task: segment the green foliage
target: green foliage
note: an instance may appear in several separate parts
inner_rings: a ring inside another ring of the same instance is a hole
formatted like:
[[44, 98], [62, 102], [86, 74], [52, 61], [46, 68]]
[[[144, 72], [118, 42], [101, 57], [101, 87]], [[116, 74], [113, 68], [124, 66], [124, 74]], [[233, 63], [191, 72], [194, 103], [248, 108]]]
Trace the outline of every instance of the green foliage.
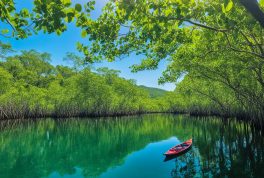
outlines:
[[11, 45], [9, 44], [2, 43], [0, 40], [0, 60], [4, 59], [6, 56], [4, 56], [8, 53], [13, 52], [12, 48], [11, 50]]
[[0, 66], [0, 86], [1, 86], [0, 90], [0, 94], [2, 94], [6, 92], [9, 88], [11, 84], [12, 76], [9, 72]]
[[[89, 40], [88, 44], [77, 43], [77, 49], [85, 55], [84, 59], [69, 53], [66, 57], [75, 63], [74, 70], [60, 66], [55, 68], [48, 63], [49, 55], [37, 54], [33, 51], [24, 53], [20, 56], [9, 57], [1, 66], [12, 75], [13, 80], [18, 83], [20, 90], [14, 87], [14, 93], [22, 93], [27, 90], [36, 91], [31, 86], [47, 89], [52, 82], [54, 88], [58, 84], [69, 89], [58, 93], [63, 95], [61, 101], [57, 100], [59, 104], [52, 104], [52, 98], [44, 110], [53, 106], [59, 108], [63, 106], [66, 115], [73, 115], [77, 113], [86, 113], [88, 107], [94, 113], [99, 114], [107, 112], [113, 113], [143, 111], [156, 111], [165, 110], [176, 111], [237, 116], [241, 114], [245, 114], [255, 120], [263, 120], [264, 112], [264, 47], [263, 43], [264, 39], [263, 29], [253, 16], [241, 5], [241, 1], [235, 0], [206, 0], [202, 1], [186, 0], [165, 0], [161, 1], [153, 0], [145, 1], [129, 0], [109, 1], [97, 19], [90, 19], [90, 13], [94, 8], [95, 1], [88, 1], [85, 5], [73, 4], [71, 0], [48, 0], [44, 1], [34, 0], [33, 10], [23, 9], [18, 11], [13, 0], [2, 0], [0, 4], [0, 21], [4, 24], [0, 29], [1, 35], [6, 37], [25, 38], [40, 31], [60, 34], [67, 29], [67, 23], [74, 22], [77, 27], [81, 29], [81, 36]], [[179, 82], [175, 92], [166, 94], [163, 99], [159, 98], [155, 99], [154, 104], [149, 100], [147, 92], [138, 89], [132, 82], [121, 79], [113, 71], [99, 70], [97, 75], [91, 72], [89, 64], [99, 60], [113, 61], [118, 57], [122, 57], [134, 53], [145, 57], [141, 62], [132, 66], [133, 71], [148, 69], [152, 70], [157, 68], [161, 60], [166, 60], [170, 63], [160, 82]], [[6, 59], [5, 54], [9, 47], [0, 43], [0, 59]], [[89, 85], [95, 87], [102, 96], [97, 98], [96, 93]], [[94, 94], [95, 100], [85, 94], [85, 90]], [[260, 10], [264, 10], [263, 0], [257, 4]], [[106, 95], [105, 106], [100, 105]], [[85, 74], [96, 82], [86, 79]], [[77, 103], [82, 96], [82, 104]], [[40, 91], [40, 101], [43, 92]], [[94, 106], [99, 109], [90, 108]], [[64, 106], [63, 102], [68, 102]]]
[[[117, 57], [121, 57], [133, 53], [140, 54], [145, 57], [140, 63], [132, 66], [132, 71], [137, 71], [147, 69], [156, 69], [161, 60], [166, 60], [170, 63], [159, 82], [179, 82], [174, 94], [168, 94], [173, 96], [171, 100], [165, 100], [162, 106], [170, 106], [172, 111], [181, 111], [193, 113], [216, 114], [228, 116], [238, 116], [240, 115], [249, 116], [256, 121], [263, 120], [264, 100], [264, 67], [263, 63], [264, 57], [264, 47], [263, 43], [264, 39], [263, 29], [259, 23], [244, 8], [239, 1], [233, 0], [222, 0], [216, 1], [212, 0], [198, 1], [169, 0], [159, 1], [154, 0], [146, 1], [129, 1], [122, 0], [118, 1], [111, 1], [107, 4], [99, 18], [90, 22], [86, 29], [90, 42], [88, 47], [84, 44], [80, 45], [78, 49], [88, 55], [93, 61], [105, 59], [112, 61]], [[263, 10], [262, 0], [258, 6]], [[170, 101], [175, 98], [174, 102]]]
[[160, 107], [161, 100], [152, 99], [149, 95], [147, 91], [137, 86], [133, 80], [127, 80], [119, 77], [119, 71], [106, 68], [99, 68], [96, 72], [92, 72], [89, 66], [79, 64], [84, 61], [82, 58], [71, 53], [67, 54], [67, 58], [73, 61], [73, 67], [59, 66], [54, 67], [49, 62], [51, 58], [49, 54], [31, 50], [29, 51], [23, 51], [19, 54], [11, 56], [7, 56], [4, 60], [0, 62], [0, 118], [17, 118], [40, 117], [52, 116], [57, 117], [88, 116], [116, 115], [131, 114], [151, 112], [165, 111], [164, 107]]
[[[42, 31], [45, 33], [55, 33], [59, 35], [67, 30], [67, 24], [74, 21], [80, 23], [80, 21], [84, 22], [92, 9], [94, 9], [94, 1], [90, 1], [83, 7], [79, 3], [73, 4], [73, 0], [48, 0], [44, 1], [40, 0], [33, 0], [33, 8], [31, 9], [24, 8], [18, 11], [14, 0], [4, 0], [0, 2], [0, 24], [1, 22], [0, 34], [5, 37], [13, 37], [17, 39], [21, 39], [26, 38], [31, 35]], [[84, 9], [85, 11], [86, 14], [84, 14]]]

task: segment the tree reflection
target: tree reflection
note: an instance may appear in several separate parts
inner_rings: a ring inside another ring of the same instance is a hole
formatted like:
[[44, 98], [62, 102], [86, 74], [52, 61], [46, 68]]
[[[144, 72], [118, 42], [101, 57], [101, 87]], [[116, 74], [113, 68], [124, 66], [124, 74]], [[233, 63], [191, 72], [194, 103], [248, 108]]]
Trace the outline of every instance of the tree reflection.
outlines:
[[193, 147], [191, 151], [175, 160], [175, 167], [172, 171], [172, 177], [245, 177], [263, 177], [264, 173], [263, 168], [264, 165], [263, 160], [264, 156], [263, 147], [263, 137], [260, 131], [257, 130], [253, 127], [245, 123], [241, 123], [236, 121], [224, 122], [217, 120], [209, 120], [199, 119], [199, 121], [194, 121], [196, 126], [193, 129]]
[[14, 125], [10, 123], [1, 123], [0, 142], [0, 177], [47, 177], [55, 172], [61, 175], [74, 175], [77, 170], [81, 170], [81, 174], [85, 177], [95, 177], [99, 176], [110, 168], [114, 168], [123, 164], [127, 156], [136, 151], [143, 149], [147, 144], [167, 139], [172, 136], [175, 136], [182, 141], [193, 138], [193, 147], [189, 152], [171, 161], [175, 161], [175, 168], [171, 171], [172, 177], [197, 177], [201, 176], [208, 177], [264, 177], [263, 162], [264, 155], [263, 146], [263, 138], [260, 132], [247, 124], [241, 122], [233, 121], [228, 122], [213, 118], [190, 118], [186, 116], [164, 115], [146, 115], [144, 116], [92, 120], [88, 119], [48, 120], [35, 121], [27, 121]]
[[[11, 130], [7, 125], [0, 133], [0, 155], [1, 159], [0, 166], [0, 177], [13, 177], [13, 174], [20, 174], [20, 177], [46, 177], [55, 171], [62, 175], [67, 174], [74, 174], [77, 167], [82, 169], [83, 176], [88, 177], [95, 177], [103, 173], [109, 168], [124, 164], [126, 156], [135, 151], [142, 149], [149, 143], [169, 138], [173, 135], [177, 135], [173, 127], [176, 123], [174, 116], [154, 115], [140, 117], [130, 117], [118, 119], [103, 119], [91, 120], [87, 119], [77, 120], [45, 120], [34, 122], [32, 121], [20, 123], [15, 127], [11, 124]], [[180, 122], [184, 118], [179, 118], [176, 122]]]

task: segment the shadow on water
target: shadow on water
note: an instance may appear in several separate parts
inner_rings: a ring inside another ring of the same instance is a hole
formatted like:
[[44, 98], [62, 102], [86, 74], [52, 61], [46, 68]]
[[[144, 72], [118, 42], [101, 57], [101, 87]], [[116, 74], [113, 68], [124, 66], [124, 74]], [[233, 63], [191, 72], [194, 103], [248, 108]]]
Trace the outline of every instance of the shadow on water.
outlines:
[[[79, 120], [73, 119], [64, 120], [60, 121], [51, 119], [36, 121], [25, 121], [16, 125], [11, 122], [9, 124], [1, 123], [0, 140], [0, 177], [60, 177], [67, 175], [78, 177], [124, 177], [133, 176], [135, 172], [141, 172], [140, 177], [147, 177], [154, 175], [158, 177], [264, 177], [264, 145], [262, 133], [258, 130], [245, 123], [233, 120], [229, 121], [224, 121], [214, 118], [203, 118], [197, 119], [181, 115], [144, 115], [146, 116], [129, 117], [110, 119], [83, 119]], [[172, 146], [173, 146], [192, 137], [194, 139], [192, 148], [186, 153], [178, 157], [163, 161], [163, 153]], [[171, 140], [167, 138], [175, 138]]]

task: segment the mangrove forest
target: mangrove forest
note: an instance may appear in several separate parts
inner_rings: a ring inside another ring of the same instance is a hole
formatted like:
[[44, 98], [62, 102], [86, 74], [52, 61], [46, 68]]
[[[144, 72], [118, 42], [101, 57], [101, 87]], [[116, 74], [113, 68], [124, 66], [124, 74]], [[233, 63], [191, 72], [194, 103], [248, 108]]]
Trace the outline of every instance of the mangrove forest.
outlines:
[[0, 177], [47, 177], [51, 178], [70, 177], [127, 178], [200, 177], [264, 177], [263, 167], [264, 161], [264, 0], [36, 0], [0, 0], [0, 173]]
[[[263, 21], [258, 17], [263, 17], [264, 1], [231, 0], [203, 1], [166, 0], [162, 1], [157, 0], [149, 1], [140, 0], [127, 1], [123, 0], [106, 2], [97, 18], [91, 17], [96, 5], [96, 1], [88, 1], [84, 3], [72, 2], [68, 0], [44, 1], [34, 0], [31, 8], [26, 6], [17, 8], [15, 1], [3, 0], [0, 5], [1, 28], [1, 39], [24, 39], [40, 33], [55, 34], [60, 35], [66, 31], [69, 24], [74, 24], [81, 32], [80, 36], [84, 39], [76, 44], [77, 49], [84, 55], [80, 57], [69, 53], [68, 57], [75, 61], [76, 66], [53, 66], [49, 64], [50, 56], [45, 53], [41, 54], [34, 51], [23, 51], [18, 54], [5, 56], [13, 50], [8, 42], [1, 42], [1, 109], [1, 118], [19, 118], [51, 116], [57, 117], [91, 115], [108, 115], [153, 112], [177, 112], [192, 113], [198, 115], [218, 115], [228, 117], [239, 117], [262, 125], [264, 112], [264, 84], [263, 61], [264, 57], [263, 36]], [[126, 81], [118, 77], [118, 72], [104, 68], [94, 73], [88, 66], [101, 60], [114, 61], [119, 58], [125, 58], [131, 54], [136, 54], [141, 61], [132, 65], [130, 69], [134, 72], [145, 70], [156, 70], [163, 59], [169, 62], [158, 82], [162, 83], [171, 82], [176, 84], [176, 89], [172, 92], [168, 92], [163, 98], [155, 99], [149, 98], [149, 94], [142, 90], [138, 89], [133, 81]]]

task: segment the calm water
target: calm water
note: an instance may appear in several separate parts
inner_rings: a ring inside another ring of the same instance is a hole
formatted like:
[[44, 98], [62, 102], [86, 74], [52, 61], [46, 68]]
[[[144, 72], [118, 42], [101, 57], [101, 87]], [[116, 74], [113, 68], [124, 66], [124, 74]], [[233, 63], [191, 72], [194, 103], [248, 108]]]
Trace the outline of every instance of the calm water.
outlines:
[[[67, 177], [131, 178], [160, 178], [183, 177], [264, 177], [264, 142], [263, 137], [259, 131], [254, 130], [248, 125], [244, 123], [234, 121], [224, 122], [219, 119], [213, 118], [200, 119], [174, 115], [144, 115], [146, 116], [126, 117], [115, 119], [71, 119], [58, 121], [50, 119], [35, 122], [30, 121], [14, 124], [1, 122], [0, 141], [0, 177], [20, 177], [18, 178], [29, 177], [35, 178], [42, 177], [56, 178]], [[191, 150], [183, 156], [164, 162], [164, 157], [162, 154], [169, 148], [192, 137], [194, 142]]]

